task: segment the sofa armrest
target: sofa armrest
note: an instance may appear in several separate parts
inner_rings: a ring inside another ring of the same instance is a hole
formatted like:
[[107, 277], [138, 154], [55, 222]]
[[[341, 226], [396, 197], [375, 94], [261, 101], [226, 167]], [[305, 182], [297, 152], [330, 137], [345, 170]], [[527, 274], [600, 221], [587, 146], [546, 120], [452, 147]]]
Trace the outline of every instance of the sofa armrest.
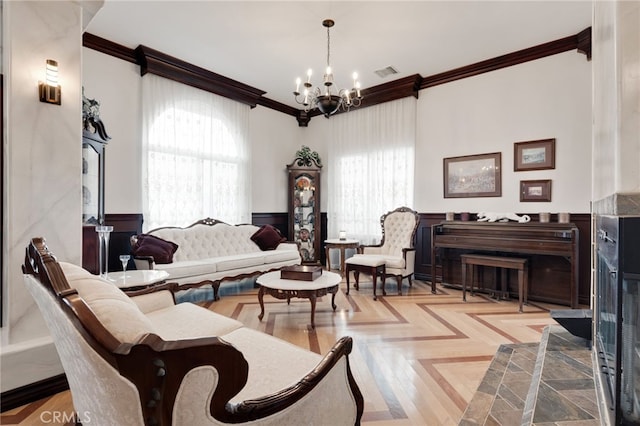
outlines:
[[414, 273], [415, 269], [415, 261], [416, 249], [414, 248], [403, 248], [403, 256], [405, 260], [405, 273], [410, 274]]
[[144, 314], [169, 307], [175, 305], [175, 300], [173, 288], [177, 288], [177, 284], [173, 283], [172, 284], [159, 286], [152, 286], [146, 289], [133, 292], [125, 292]]
[[136, 265], [136, 269], [141, 270], [150, 270], [154, 269], [155, 262], [153, 256], [133, 256], [134, 264]]
[[[302, 419], [308, 418], [308, 407], [301, 406], [296, 410], [296, 405], [321, 384], [330, 380], [341, 385], [341, 395], [353, 408], [354, 424], [360, 424], [364, 406], [363, 397], [351, 373], [348, 360], [352, 347], [351, 337], [342, 337], [315, 368], [297, 383], [279, 392], [235, 405], [229, 403], [230, 399], [239, 392], [246, 383], [248, 376], [248, 365], [243, 355], [233, 346], [216, 337], [174, 341], [165, 341], [153, 334], [147, 334], [133, 344], [124, 344], [115, 350], [119, 370], [123, 376], [132, 381], [138, 389], [145, 419], [154, 418], [160, 424], [172, 424], [174, 406], [184, 384], [183, 380], [187, 374], [201, 367], [211, 366], [217, 371], [218, 379], [213, 390], [209, 410], [211, 416], [219, 422], [236, 424], [249, 422], [280, 414], [288, 417], [294, 415]], [[336, 394], [323, 395], [332, 405], [336, 403]]]
[[248, 374], [248, 365], [243, 355], [231, 345], [216, 337], [171, 341], [165, 341], [155, 334], [146, 334], [132, 344], [121, 344], [114, 352], [119, 372], [137, 387], [144, 419], [154, 419], [154, 424], [165, 425], [172, 424], [173, 411], [176, 400], [186, 375], [199, 367], [213, 367], [219, 374], [211, 400], [210, 411], [213, 417], [224, 422], [230, 415], [225, 404], [246, 385]]
[[276, 248], [276, 250], [298, 250], [298, 243], [297, 243], [293, 241], [287, 241], [280, 243]]
[[[309, 394], [325, 380], [337, 379], [346, 386], [339, 390], [340, 394], [323, 395], [334, 403], [341, 398], [349, 399], [354, 405], [354, 424], [360, 424], [364, 406], [364, 400], [350, 370], [348, 356], [351, 352], [353, 343], [351, 337], [341, 337], [332, 348], [312, 371], [295, 384], [276, 393], [234, 405], [227, 408], [237, 417], [234, 422], [240, 421], [244, 422], [256, 420], [273, 415], [291, 408], [304, 397]], [[309, 420], [309, 412], [301, 413], [299, 418]], [[338, 376], [329, 378], [332, 373]], [[335, 371], [341, 367], [343, 371]], [[325, 411], [320, 415], [326, 415]], [[344, 359], [344, 364], [340, 363]]]

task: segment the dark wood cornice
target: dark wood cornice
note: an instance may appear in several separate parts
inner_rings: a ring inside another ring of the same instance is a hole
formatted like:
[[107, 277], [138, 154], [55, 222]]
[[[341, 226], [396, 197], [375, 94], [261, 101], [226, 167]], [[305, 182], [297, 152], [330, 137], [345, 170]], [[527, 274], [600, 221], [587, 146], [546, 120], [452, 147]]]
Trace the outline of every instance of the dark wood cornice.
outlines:
[[592, 29], [593, 28], [589, 27], [579, 33], [575, 36], [577, 40], [577, 51], [586, 55], [588, 60], [591, 60], [592, 48]]
[[390, 82], [367, 88], [362, 91], [363, 97], [361, 107], [371, 106], [386, 102], [411, 96], [418, 98], [421, 84], [422, 78], [418, 73], [410, 76], [395, 80]]
[[[317, 110], [306, 112], [262, 96], [267, 92], [260, 90], [141, 45], [135, 51], [86, 32], [83, 36], [83, 46], [141, 65], [141, 76], [148, 72], [205, 90], [253, 106], [260, 105], [295, 117], [300, 127], [307, 127], [311, 118], [322, 114]], [[591, 26], [574, 35], [448, 71], [426, 77], [417, 74], [372, 87], [363, 90], [362, 108], [411, 96], [418, 97], [419, 90], [450, 82], [572, 50], [585, 54], [589, 61], [591, 57]]]
[[[399, 99], [411, 96], [418, 98], [422, 77], [418, 74], [409, 76], [368, 88], [362, 90], [362, 101], [360, 106], [355, 109], [360, 109]], [[315, 109], [305, 115], [310, 118], [323, 115], [319, 110]], [[347, 112], [349, 111], [339, 110], [334, 115]], [[300, 127], [307, 127], [302, 125], [299, 120]]]
[[132, 63], [137, 63], [137, 62], [134, 50], [95, 35], [90, 33], [85, 32], [83, 35], [83, 46]]
[[577, 34], [539, 45], [493, 58], [455, 69], [423, 78], [420, 89], [424, 89], [438, 85], [496, 70], [538, 59], [572, 50], [577, 50], [583, 53], [587, 52], [587, 58], [590, 59], [591, 43], [591, 29], [590, 27]]
[[141, 75], [148, 73], [154, 74], [235, 100], [253, 107], [257, 105], [259, 99], [265, 92], [221, 75], [207, 70], [140, 44], [135, 50], [136, 56], [141, 68]]
[[292, 116], [297, 117], [300, 110], [290, 106], [268, 98], [261, 96], [258, 100], [257, 104], [261, 106], [275, 110]]

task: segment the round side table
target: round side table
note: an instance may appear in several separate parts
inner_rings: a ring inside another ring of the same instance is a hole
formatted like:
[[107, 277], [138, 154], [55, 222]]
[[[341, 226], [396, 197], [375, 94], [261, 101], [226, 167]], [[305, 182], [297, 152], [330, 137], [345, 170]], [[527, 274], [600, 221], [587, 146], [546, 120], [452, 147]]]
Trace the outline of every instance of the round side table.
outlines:
[[348, 239], [344, 240], [338, 239], [328, 239], [324, 241], [325, 245], [325, 249], [326, 263], [327, 270], [331, 271], [330, 250], [333, 249], [340, 249], [340, 268], [341, 276], [344, 276], [345, 268], [345, 250], [349, 248], [354, 249], [358, 252], [360, 252], [360, 246], [358, 240]]
[[164, 283], [169, 276], [168, 272], [161, 270], [128, 270], [125, 272], [111, 272], [107, 273], [107, 281], [111, 282], [124, 291], [129, 291], [138, 290], [150, 287], [150, 286]]

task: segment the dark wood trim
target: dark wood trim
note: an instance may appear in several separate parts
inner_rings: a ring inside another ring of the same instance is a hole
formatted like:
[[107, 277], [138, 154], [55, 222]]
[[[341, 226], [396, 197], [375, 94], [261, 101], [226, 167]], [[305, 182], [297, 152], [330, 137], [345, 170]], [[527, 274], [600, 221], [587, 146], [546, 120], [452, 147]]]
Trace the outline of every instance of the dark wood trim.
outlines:
[[272, 109], [280, 112], [286, 114], [293, 116], [297, 118], [299, 116], [300, 110], [290, 106], [268, 98], [262, 96], [257, 100], [257, 105]]
[[194, 87], [217, 94], [248, 105], [252, 107], [256, 106], [260, 97], [266, 92], [213, 72], [207, 70], [143, 45], [139, 45], [135, 50], [136, 55], [140, 68], [142, 77], [147, 73], [151, 73]]
[[[307, 127], [311, 118], [322, 114], [316, 110], [306, 112], [264, 97], [265, 92], [141, 45], [132, 50], [89, 33], [83, 33], [83, 46], [141, 65], [141, 76], [149, 72], [253, 106], [260, 105], [296, 117], [299, 127]], [[591, 26], [576, 34], [462, 67], [425, 77], [417, 74], [364, 89], [363, 98], [362, 108], [411, 96], [418, 97], [419, 90], [519, 64], [572, 50], [585, 54], [589, 61], [591, 57]]]
[[[105, 214], [105, 224], [113, 226], [114, 228], [110, 236], [109, 255], [108, 263], [109, 267], [109, 271], [116, 271], [121, 270], [121, 263], [119, 259], [119, 254], [129, 254], [131, 249], [129, 241], [131, 236], [142, 233], [143, 215], [140, 213], [133, 213], [129, 214]], [[92, 273], [97, 274], [99, 267], [98, 253], [99, 249], [98, 242], [98, 236], [93, 225], [83, 225], [83, 238], [82, 267]], [[127, 267], [134, 270], [134, 263], [132, 259]]]
[[281, 234], [287, 238], [287, 240], [292, 241], [292, 240], [289, 234], [288, 217], [288, 213], [252, 213], [252, 224], [257, 225], [255, 226], [271, 225], [280, 231]]
[[[412, 96], [418, 99], [422, 78], [418, 73], [410, 76], [399, 79], [361, 90], [363, 96], [361, 105], [353, 110], [360, 109]], [[315, 109], [306, 114], [309, 118], [323, 115], [319, 110]], [[339, 110], [334, 115], [348, 112], [349, 111]]]
[[3, 392], [0, 396], [0, 411], [4, 412], [36, 401], [51, 396], [69, 389], [69, 385], [65, 374], [61, 374], [38, 381], [21, 387]]
[[578, 52], [585, 54], [587, 58], [587, 60], [591, 60], [592, 56], [592, 27], [588, 27], [576, 35], [577, 41], [577, 48]]
[[591, 45], [591, 26], [577, 34], [507, 54], [430, 76], [422, 78], [420, 89], [424, 89], [438, 85], [478, 75], [484, 73], [498, 70], [504, 68], [572, 50], [578, 50], [579, 52], [587, 54], [587, 59], [590, 59]]
[[85, 32], [83, 35], [83, 46], [132, 63], [138, 64], [138, 62], [134, 50], [95, 35], [90, 33]]

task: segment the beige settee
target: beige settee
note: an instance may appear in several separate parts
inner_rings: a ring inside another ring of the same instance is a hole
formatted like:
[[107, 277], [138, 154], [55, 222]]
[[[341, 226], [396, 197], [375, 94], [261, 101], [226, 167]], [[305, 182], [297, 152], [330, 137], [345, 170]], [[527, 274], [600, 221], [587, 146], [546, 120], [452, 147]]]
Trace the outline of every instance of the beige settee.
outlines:
[[359, 424], [363, 410], [363, 398], [350, 371], [348, 355], [352, 347], [351, 337], [342, 337], [324, 357], [261, 332], [244, 327], [242, 323], [190, 303], [175, 304], [170, 288], [178, 285], [170, 284], [141, 292], [136, 297], [129, 297], [112, 284], [72, 264], [58, 263], [40, 238], [34, 238], [28, 247], [23, 268], [25, 284], [35, 299], [50, 330], [68, 380], [75, 410], [87, 423], [105, 425], [210, 425], [235, 424], [270, 425], [338, 425]]
[[[182, 293], [178, 296], [182, 300], [199, 300], [196, 298], [185, 296], [184, 291], [209, 285], [213, 286], [213, 298], [217, 301], [220, 284], [224, 281], [235, 281], [287, 266], [301, 264], [301, 259], [297, 244], [285, 241], [275, 228], [267, 226], [259, 227], [251, 224], [233, 225], [207, 218], [199, 221], [185, 228], [175, 227], [165, 227], [152, 230], [144, 234], [132, 237], [132, 244], [135, 264], [137, 269], [156, 269], [165, 271], [170, 275], [167, 281], [179, 283]], [[151, 245], [146, 251], [142, 250], [144, 245]], [[172, 254], [166, 253], [173, 248]]]

